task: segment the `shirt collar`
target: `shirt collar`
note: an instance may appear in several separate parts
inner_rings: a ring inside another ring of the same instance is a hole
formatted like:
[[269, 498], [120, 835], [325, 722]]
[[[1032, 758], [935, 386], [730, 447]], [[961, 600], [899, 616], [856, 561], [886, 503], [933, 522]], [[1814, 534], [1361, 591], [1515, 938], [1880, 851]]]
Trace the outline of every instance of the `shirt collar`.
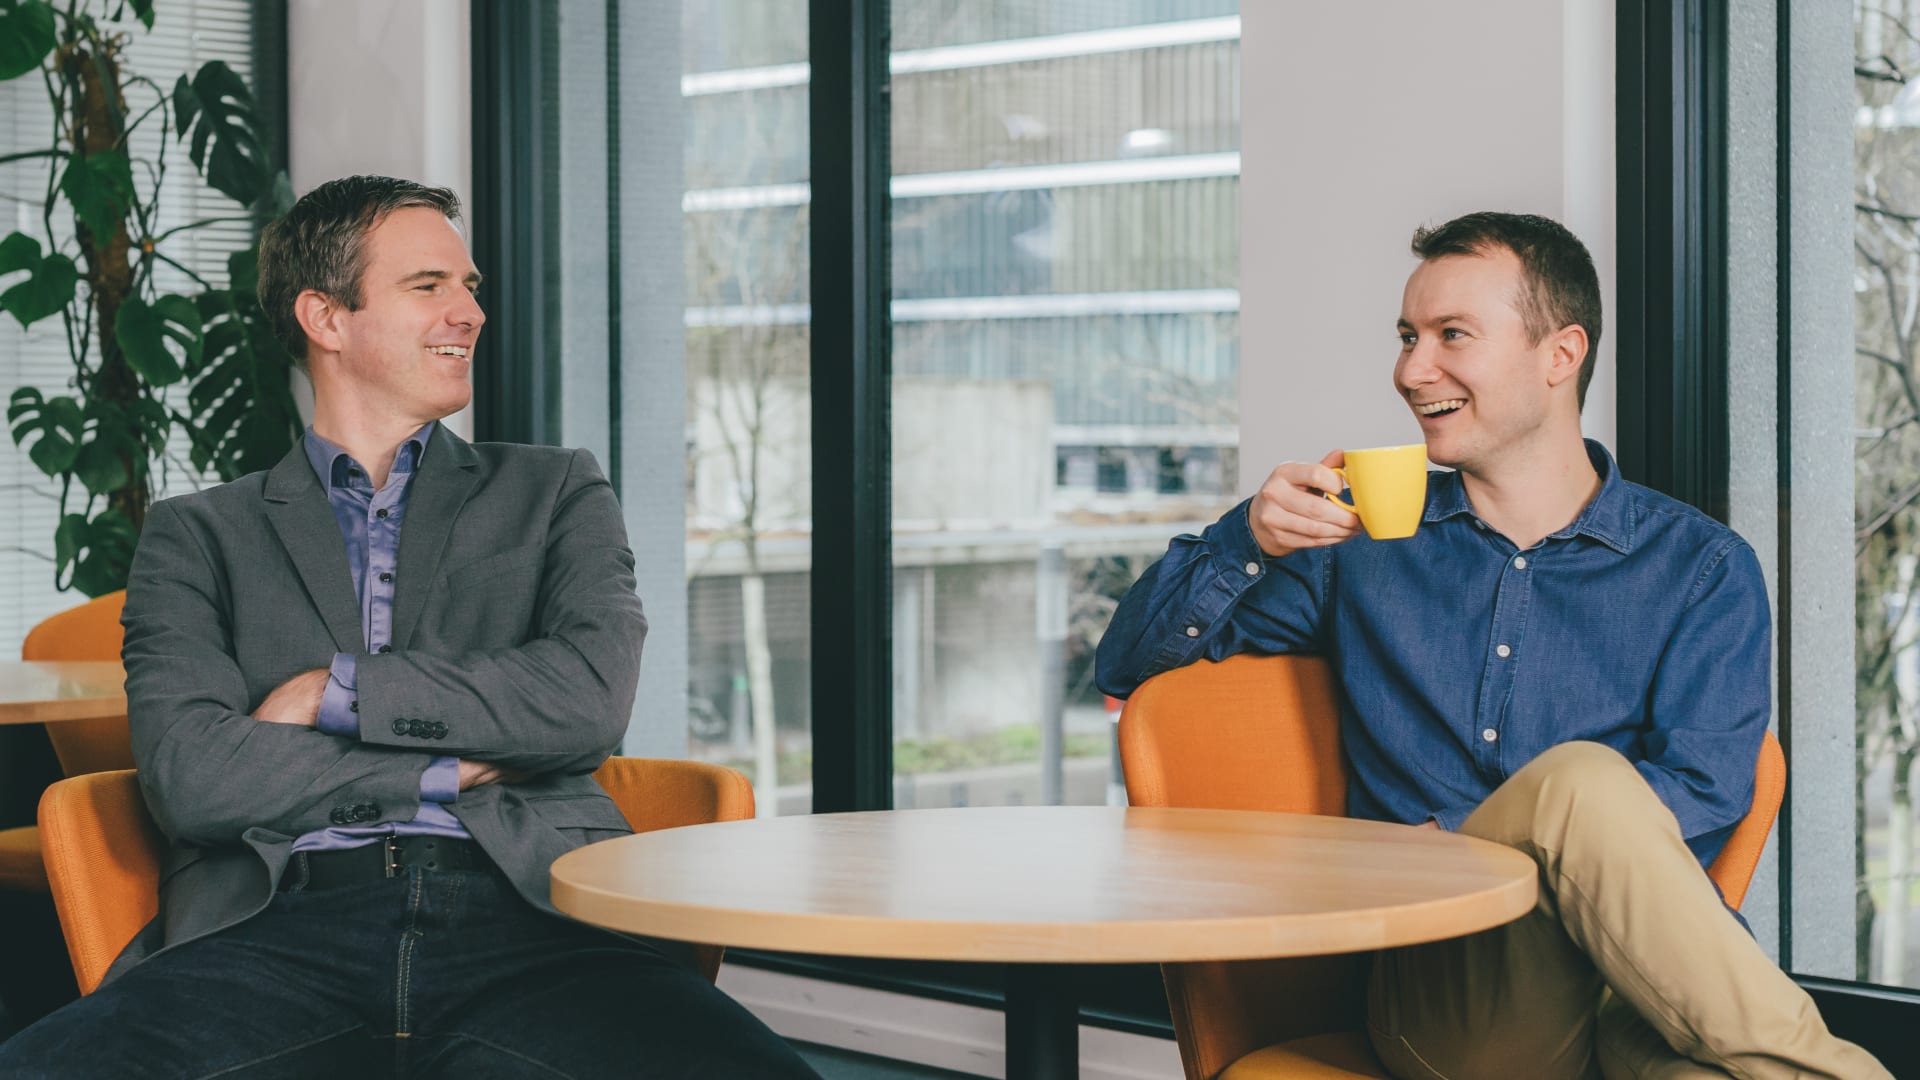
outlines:
[[[303, 447], [312, 468], [326, 490], [347, 486], [347, 470], [359, 465], [348, 452], [308, 427], [303, 440]], [[437, 422], [429, 422], [401, 444], [396, 453], [393, 472], [411, 472], [417, 466]]]
[[[1624, 555], [1630, 553], [1633, 546], [1635, 518], [1635, 501], [1627, 483], [1620, 478], [1617, 466], [1610, 454], [1600, 443], [1590, 439], [1584, 441], [1590, 460], [1601, 479], [1601, 488], [1571, 524], [1552, 534], [1550, 538], [1565, 538], [1578, 534], [1590, 536]], [[1459, 473], [1448, 472], [1432, 476], [1424, 521], [1435, 522], [1465, 514], [1473, 517], [1473, 510]]]

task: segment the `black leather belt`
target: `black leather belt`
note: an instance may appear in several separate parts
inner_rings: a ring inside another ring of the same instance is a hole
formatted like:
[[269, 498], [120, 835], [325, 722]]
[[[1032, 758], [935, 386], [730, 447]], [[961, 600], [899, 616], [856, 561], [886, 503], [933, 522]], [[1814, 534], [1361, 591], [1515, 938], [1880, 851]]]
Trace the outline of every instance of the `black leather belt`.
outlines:
[[390, 837], [352, 849], [295, 853], [280, 884], [282, 891], [302, 887], [309, 891], [339, 887], [403, 875], [407, 869], [417, 867], [429, 871], [498, 870], [492, 861], [473, 840], [433, 836]]

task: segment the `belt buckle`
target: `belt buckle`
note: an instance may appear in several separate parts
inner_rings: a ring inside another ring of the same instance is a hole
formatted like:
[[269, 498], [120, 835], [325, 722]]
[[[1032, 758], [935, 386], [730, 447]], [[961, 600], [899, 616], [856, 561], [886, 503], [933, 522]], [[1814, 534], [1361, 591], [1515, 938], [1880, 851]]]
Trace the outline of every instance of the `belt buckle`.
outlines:
[[384, 853], [384, 871], [385, 877], [390, 878], [397, 876], [400, 869], [397, 859], [398, 837], [394, 836], [388, 836], [381, 841]]

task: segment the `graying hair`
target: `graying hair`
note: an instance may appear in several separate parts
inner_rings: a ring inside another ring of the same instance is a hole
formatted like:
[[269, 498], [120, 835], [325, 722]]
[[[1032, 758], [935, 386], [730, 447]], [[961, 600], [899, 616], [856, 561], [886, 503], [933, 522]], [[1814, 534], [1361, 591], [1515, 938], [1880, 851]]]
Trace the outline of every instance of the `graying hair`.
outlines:
[[260, 237], [257, 296], [274, 332], [294, 358], [305, 366], [308, 337], [295, 316], [294, 301], [305, 290], [313, 290], [344, 304], [349, 311], [358, 311], [364, 302], [362, 282], [366, 261], [365, 238], [388, 214], [408, 207], [432, 208], [452, 222], [460, 221], [460, 201], [452, 190], [389, 177], [360, 175], [328, 181], [300, 198], [285, 215], [267, 226]]

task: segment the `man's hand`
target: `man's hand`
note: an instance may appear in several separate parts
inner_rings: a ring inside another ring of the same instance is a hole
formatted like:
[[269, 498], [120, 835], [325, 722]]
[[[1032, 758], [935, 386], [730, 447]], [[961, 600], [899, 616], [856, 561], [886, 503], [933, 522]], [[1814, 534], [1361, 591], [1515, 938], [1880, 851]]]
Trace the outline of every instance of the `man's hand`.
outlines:
[[1358, 516], [1323, 497], [1323, 492], [1337, 493], [1344, 489], [1339, 476], [1331, 470], [1344, 464], [1344, 452], [1335, 449], [1316, 464], [1288, 461], [1274, 470], [1249, 505], [1249, 522], [1254, 538], [1266, 555], [1277, 558], [1305, 548], [1329, 546], [1345, 541], [1362, 530]]
[[328, 668], [318, 668], [292, 677], [275, 689], [257, 706], [252, 715], [257, 721], [311, 727], [315, 726], [330, 674]]
[[459, 790], [464, 791], [483, 784], [500, 782], [513, 783], [523, 782], [527, 775], [522, 771], [483, 762], [458, 758]]

